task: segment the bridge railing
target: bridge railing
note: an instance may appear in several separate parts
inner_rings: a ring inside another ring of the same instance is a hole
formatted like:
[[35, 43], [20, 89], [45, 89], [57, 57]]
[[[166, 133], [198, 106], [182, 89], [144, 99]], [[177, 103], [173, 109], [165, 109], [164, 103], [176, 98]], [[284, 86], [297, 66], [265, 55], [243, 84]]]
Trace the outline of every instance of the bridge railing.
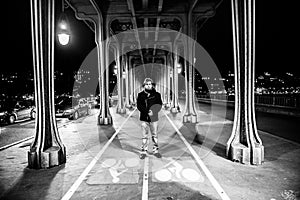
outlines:
[[[274, 106], [292, 108], [300, 108], [300, 95], [296, 96], [289, 96], [261, 95], [255, 95], [255, 104], [258, 105]], [[198, 95], [197, 97], [200, 99], [207, 99], [223, 101], [230, 102], [234, 102], [235, 98], [234, 95], [224, 95], [212, 94], [210, 95]]]

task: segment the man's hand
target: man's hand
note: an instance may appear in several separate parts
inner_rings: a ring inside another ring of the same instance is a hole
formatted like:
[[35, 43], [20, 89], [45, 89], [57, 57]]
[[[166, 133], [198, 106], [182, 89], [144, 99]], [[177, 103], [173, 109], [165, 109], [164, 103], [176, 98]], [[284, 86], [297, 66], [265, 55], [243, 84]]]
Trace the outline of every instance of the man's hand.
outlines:
[[153, 116], [153, 114], [152, 110], [149, 110], [148, 114], [149, 116]]

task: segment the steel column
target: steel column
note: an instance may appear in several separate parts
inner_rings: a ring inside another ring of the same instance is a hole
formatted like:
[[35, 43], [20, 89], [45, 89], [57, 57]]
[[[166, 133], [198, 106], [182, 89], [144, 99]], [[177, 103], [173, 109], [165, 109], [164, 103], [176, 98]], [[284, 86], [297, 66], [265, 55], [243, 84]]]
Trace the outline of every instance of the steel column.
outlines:
[[232, 133], [227, 143], [227, 156], [231, 159], [242, 163], [258, 165], [264, 161], [264, 147], [257, 131], [254, 106], [254, 75], [255, 47], [255, 0], [231, 0], [232, 8], [233, 38], [234, 47], [235, 91], [235, 113]]
[[174, 55], [174, 61], [172, 57], [171, 59], [172, 59], [173, 73], [173, 85], [172, 83], [174, 90], [173, 88], [172, 95], [172, 100], [171, 111], [172, 113], [176, 113], [180, 111], [180, 108], [178, 102], [178, 70], [177, 72], [178, 56], [177, 54], [178, 50], [178, 46], [176, 45], [174, 45], [174, 52], [173, 57]]
[[125, 114], [126, 112], [123, 96], [123, 77], [122, 79], [123, 73], [122, 66], [120, 60], [121, 59], [120, 54], [120, 48], [118, 44], [115, 45], [117, 45], [115, 49], [115, 59], [117, 67], [117, 74], [118, 92], [118, 102], [116, 112], [120, 114]]
[[35, 103], [37, 110], [35, 126], [35, 137], [30, 147], [28, 154], [28, 166], [35, 169], [48, 168], [66, 163], [66, 150], [64, 145], [61, 140], [57, 127], [55, 116], [54, 101], [54, 31], [55, 13], [54, 0], [31, 0], [31, 20], [32, 42], [34, 73], [35, 99]]

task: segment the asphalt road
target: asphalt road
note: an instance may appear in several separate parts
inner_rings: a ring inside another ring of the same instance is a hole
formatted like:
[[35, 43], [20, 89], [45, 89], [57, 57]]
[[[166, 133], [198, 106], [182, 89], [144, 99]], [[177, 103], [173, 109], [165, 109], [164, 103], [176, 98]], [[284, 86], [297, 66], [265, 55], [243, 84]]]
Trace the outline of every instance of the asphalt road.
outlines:
[[[276, 114], [260, 112], [256, 112], [256, 121], [258, 130], [264, 131], [277, 136], [290, 140], [295, 142], [300, 143], [300, 130], [299, 132], [300, 119], [299, 117], [291, 116]], [[226, 119], [231, 120], [233, 121], [234, 117], [234, 108], [232, 107], [228, 107], [224, 108], [224, 106], [214, 106], [214, 114], [219, 115], [223, 115], [224, 110], [226, 113]], [[205, 112], [210, 113], [212, 112], [211, 105], [209, 104], [203, 103], [199, 103], [197, 106], [199, 109]]]
[[[1, 125], [0, 130], [0, 148], [11, 144], [27, 138], [30, 137], [34, 136], [35, 132], [35, 121], [33, 120], [23, 120], [10, 125]], [[62, 126], [73, 121], [71, 121], [66, 118], [57, 118], [57, 123], [58, 127]]]

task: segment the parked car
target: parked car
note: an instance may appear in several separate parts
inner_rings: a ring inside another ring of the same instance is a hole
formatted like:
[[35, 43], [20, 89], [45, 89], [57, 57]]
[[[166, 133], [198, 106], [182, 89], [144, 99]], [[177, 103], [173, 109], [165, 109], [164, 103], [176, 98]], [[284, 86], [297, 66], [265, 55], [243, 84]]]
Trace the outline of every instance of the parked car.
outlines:
[[89, 97], [85, 99], [87, 100], [87, 102], [89, 105], [91, 109], [96, 107], [98, 103], [96, 100], [96, 97]]
[[76, 98], [68, 97], [64, 97], [56, 100], [55, 107], [56, 117], [65, 117], [71, 120], [75, 120], [83, 116], [89, 115], [91, 111], [88, 102], [83, 98], [78, 99]]
[[[96, 96], [95, 104], [97, 105], [93, 106], [98, 109], [100, 108], [100, 95]], [[110, 94], [108, 98], [110, 99], [108, 99], [109, 107], [112, 107], [113, 105], [113, 101], [114, 101], [111, 95]]]
[[2, 104], [0, 107], [0, 122], [3, 123], [13, 124], [14, 123], [18, 120], [29, 119], [35, 119], [36, 113], [34, 102], [30, 100], [20, 100], [13, 103], [13, 102]]

